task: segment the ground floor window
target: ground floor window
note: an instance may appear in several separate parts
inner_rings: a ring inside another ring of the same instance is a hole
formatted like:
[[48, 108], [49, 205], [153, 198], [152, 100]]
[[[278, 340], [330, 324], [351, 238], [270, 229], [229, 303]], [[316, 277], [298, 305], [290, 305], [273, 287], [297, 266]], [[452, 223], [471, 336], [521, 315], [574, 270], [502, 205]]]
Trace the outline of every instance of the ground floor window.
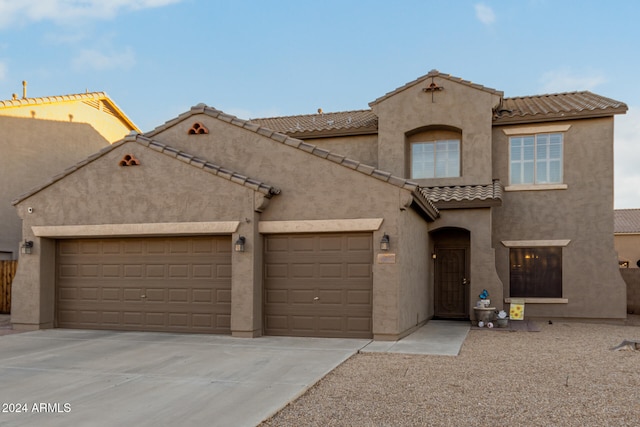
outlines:
[[531, 248], [510, 248], [510, 297], [533, 297], [562, 298], [562, 247], [533, 247]]

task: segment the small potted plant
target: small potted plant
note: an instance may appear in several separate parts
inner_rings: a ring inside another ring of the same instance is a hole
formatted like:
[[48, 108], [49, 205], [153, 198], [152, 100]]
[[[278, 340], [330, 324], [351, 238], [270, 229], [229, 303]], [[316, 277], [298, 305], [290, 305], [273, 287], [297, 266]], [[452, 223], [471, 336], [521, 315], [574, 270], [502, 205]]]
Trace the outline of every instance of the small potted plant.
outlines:
[[509, 318], [508, 319], [507, 314], [504, 310], [500, 310], [500, 311], [497, 316], [497, 323], [498, 327], [502, 328], [506, 328], [508, 326], [508, 322]]

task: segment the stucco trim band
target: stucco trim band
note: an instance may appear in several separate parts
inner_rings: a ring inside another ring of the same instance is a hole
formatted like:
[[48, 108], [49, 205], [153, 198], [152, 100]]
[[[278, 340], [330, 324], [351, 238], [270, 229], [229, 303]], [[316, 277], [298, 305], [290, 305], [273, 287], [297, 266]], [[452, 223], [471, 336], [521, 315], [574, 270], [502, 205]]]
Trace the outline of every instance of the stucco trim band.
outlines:
[[568, 246], [571, 241], [569, 238], [564, 240], [529, 240], [507, 241], [503, 241], [501, 242], [504, 246], [509, 248], [514, 247], [548, 247], [552, 246], [559, 247], [557, 246], [564, 247]]
[[259, 221], [259, 233], [264, 234], [291, 233], [323, 232], [372, 231], [379, 230], [384, 218], [366, 218], [364, 219], [345, 219], [323, 220], [308, 220], [286, 221]]
[[568, 189], [568, 184], [536, 184], [528, 185], [514, 185], [505, 187], [505, 191], [533, 191], [554, 190], [563, 190]]
[[570, 124], [564, 124], [560, 125], [549, 125], [537, 126], [515, 127], [503, 129], [504, 134], [508, 136], [516, 135], [531, 134], [544, 133], [565, 132], [569, 130], [571, 126]]
[[[525, 305], [526, 304], [567, 304], [569, 301], [565, 298], [524, 298]], [[511, 298], [505, 298], [504, 301], [506, 303], [511, 303]], [[518, 298], [518, 300], [522, 300], [523, 298]]]
[[32, 231], [36, 237], [49, 237], [60, 238], [83, 237], [110, 237], [135, 236], [191, 235], [228, 234], [236, 232], [239, 226], [239, 221], [217, 221], [213, 222], [164, 223], [115, 224], [79, 225], [55, 226], [32, 226]]

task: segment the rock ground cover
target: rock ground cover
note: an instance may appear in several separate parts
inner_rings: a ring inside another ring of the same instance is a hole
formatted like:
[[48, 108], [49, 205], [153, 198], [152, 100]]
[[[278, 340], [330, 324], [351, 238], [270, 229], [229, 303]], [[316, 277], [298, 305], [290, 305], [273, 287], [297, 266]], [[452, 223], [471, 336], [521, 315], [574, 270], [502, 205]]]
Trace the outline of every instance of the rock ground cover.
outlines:
[[640, 351], [611, 351], [625, 339], [640, 340], [640, 322], [635, 321], [632, 326], [556, 321], [552, 324], [540, 323], [541, 332], [512, 332], [485, 330], [471, 330], [458, 357], [440, 356], [367, 353], [354, 355], [304, 394], [262, 425], [268, 426], [454, 426], [520, 425], [533, 426], [635, 426], [640, 422]]

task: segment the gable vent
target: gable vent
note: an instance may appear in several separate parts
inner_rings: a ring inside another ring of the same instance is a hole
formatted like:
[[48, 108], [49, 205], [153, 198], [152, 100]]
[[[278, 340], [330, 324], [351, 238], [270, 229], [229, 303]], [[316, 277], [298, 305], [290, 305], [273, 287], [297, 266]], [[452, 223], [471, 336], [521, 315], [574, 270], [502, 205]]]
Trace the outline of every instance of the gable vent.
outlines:
[[130, 154], [126, 154], [119, 163], [119, 166], [135, 166], [140, 165], [140, 161]]
[[188, 131], [189, 136], [190, 135], [203, 134], [208, 134], [209, 132], [207, 128], [205, 126], [198, 122], [197, 122], [192, 125], [192, 126]]

